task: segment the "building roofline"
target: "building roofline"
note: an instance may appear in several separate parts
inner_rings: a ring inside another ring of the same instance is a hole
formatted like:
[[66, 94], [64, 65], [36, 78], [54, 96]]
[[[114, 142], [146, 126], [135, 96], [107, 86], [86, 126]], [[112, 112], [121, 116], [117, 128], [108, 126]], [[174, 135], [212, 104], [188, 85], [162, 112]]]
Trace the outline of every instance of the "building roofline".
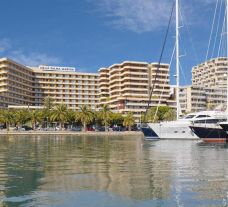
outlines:
[[[110, 66], [106, 68], [107, 67], [102, 67], [98, 70], [100, 71], [106, 69], [106, 70], [111, 69], [115, 67], [119, 67], [124, 65], [125, 64], [130, 64], [128, 63], [133, 64], [143, 64], [147, 65], [149, 64], [154, 65], [160, 64], [157, 62], [154, 62], [150, 63], [142, 61], [132, 61], [126, 60], [120, 63], [117, 63], [113, 64]], [[159, 63], [162, 65], [170, 66], [169, 65], [168, 63]]]
[[15, 61], [7, 57], [2, 57], [1, 59], [0, 57], [0, 62], [3, 61], [8, 61], [19, 66], [24, 67], [31, 70], [31, 68], [22, 64]]
[[72, 72], [60, 71], [46, 71], [42, 70], [37, 67], [30, 66], [26, 66], [15, 61], [7, 57], [2, 57], [1, 59], [0, 57], [0, 62], [5, 61], [7, 61], [17, 65], [21, 67], [23, 67], [27, 69], [31, 70], [31, 72], [41, 72], [39, 71], [48, 72], [46, 73], [51, 72], [49, 73], [53, 72], [61, 74], [81, 74], [90, 75], [94, 75], [98, 76], [100, 74], [93, 72], [95, 73], [91, 72], [80, 72], [76, 71]]
[[220, 57], [212, 58], [198, 64], [192, 67], [192, 71], [198, 67], [206, 64], [207, 63], [209, 63], [215, 60], [217, 60], [222, 58], [226, 58], [227, 60], [227, 57], [223, 56]]

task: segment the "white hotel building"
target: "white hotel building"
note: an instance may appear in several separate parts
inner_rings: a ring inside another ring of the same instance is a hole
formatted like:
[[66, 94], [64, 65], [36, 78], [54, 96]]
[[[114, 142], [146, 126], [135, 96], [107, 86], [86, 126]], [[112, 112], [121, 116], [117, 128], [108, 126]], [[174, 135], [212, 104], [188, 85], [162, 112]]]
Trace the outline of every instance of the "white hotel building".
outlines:
[[42, 106], [44, 98], [48, 96], [54, 99], [54, 102], [58, 104], [63, 103], [72, 109], [79, 109], [80, 106], [86, 105], [94, 109], [95, 109], [99, 99], [98, 93], [99, 91], [99, 76], [95, 73], [86, 73], [76, 72], [75, 68], [69, 67], [47, 66], [31, 67], [27, 67], [7, 58], [0, 58], [0, 108], [5, 108], [9, 106]]

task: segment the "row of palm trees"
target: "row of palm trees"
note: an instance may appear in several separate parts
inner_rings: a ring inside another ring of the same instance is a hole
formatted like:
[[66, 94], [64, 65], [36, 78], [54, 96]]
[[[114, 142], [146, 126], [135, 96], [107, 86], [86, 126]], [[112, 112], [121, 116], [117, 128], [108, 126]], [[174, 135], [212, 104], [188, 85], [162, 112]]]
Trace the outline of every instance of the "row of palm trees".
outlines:
[[[34, 130], [39, 126], [44, 126], [44, 124], [47, 129], [53, 122], [59, 123], [60, 130], [63, 130], [65, 123], [72, 126], [75, 122], [78, 125], [82, 125], [84, 132], [90, 123], [91, 125], [104, 126], [106, 132], [110, 126], [117, 125], [122, 125], [129, 128], [128, 129], [130, 132], [131, 128], [135, 123], [133, 113], [129, 113], [124, 116], [121, 114], [112, 112], [108, 106], [109, 105], [104, 105], [100, 110], [96, 111], [92, 111], [89, 107], [85, 106], [80, 107], [80, 110], [76, 111], [70, 109], [64, 104], [54, 104], [52, 99], [50, 97], [44, 98], [43, 109], [39, 109], [31, 110], [30, 108], [17, 110], [9, 109], [0, 110], [0, 123], [4, 123], [9, 131], [9, 125], [13, 125], [19, 127], [19, 128], [29, 122]], [[146, 115], [142, 114], [141, 121], [144, 122], [153, 122], [168, 121], [175, 120], [176, 116], [176, 111], [166, 106], [161, 106], [159, 107], [153, 107], [149, 109]]]
[[75, 123], [82, 125], [84, 132], [89, 124], [100, 126], [104, 126], [106, 132], [108, 130], [109, 126], [114, 125], [122, 125], [128, 127], [129, 131], [134, 124], [135, 120], [132, 113], [127, 114], [126, 116], [122, 116], [122, 114], [118, 113], [113, 113], [106, 104], [98, 111], [92, 111], [89, 107], [85, 106], [80, 107], [80, 110], [76, 111], [70, 109], [64, 104], [51, 105], [50, 100], [45, 100], [46, 102], [43, 109], [37, 109], [33, 110], [29, 109], [19, 109], [21, 110], [5, 109], [0, 111], [0, 123], [4, 123], [8, 131], [11, 124], [20, 128], [27, 123], [30, 122], [32, 127], [34, 130], [39, 126], [46, 125], [44, 126], [49, 127], [51, 123], [55, 122], [59, 123], [60, 130], [62, 130], [65, 124], [72, 125]]

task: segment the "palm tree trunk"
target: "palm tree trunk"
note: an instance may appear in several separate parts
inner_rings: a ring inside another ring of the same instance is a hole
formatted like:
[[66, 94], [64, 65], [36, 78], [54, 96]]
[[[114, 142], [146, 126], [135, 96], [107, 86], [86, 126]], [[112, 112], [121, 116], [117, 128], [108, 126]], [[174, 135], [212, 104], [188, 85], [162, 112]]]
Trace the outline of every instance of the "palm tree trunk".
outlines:
[[108, 131], [107, 124], [105, 124], [105, 131], [107, 132]]
[[86, 123], [84, 121], [83, 126], [83, 131], [86, 132]]
[[9, 124], [7, 122], [6, 125], [7, 131], [9, 131]]
[[128, 130], [131, 131], [131, 126], [129, 124]]
[[35, 121], [34, 122], [33, 120], [32, 125], [34, 131], [36, 127], [35, 125]]

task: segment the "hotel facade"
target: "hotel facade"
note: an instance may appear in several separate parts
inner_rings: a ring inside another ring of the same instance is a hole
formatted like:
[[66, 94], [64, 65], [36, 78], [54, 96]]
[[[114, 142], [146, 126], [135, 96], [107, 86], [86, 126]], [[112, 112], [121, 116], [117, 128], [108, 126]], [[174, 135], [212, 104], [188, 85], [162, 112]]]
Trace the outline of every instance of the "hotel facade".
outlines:
[[128, 61], [119, 64], [115, 64], [107, 68], [101, 68], [98, 73], [87, 73], [75, 72], [75, 68], [69, 67], [64, 67], [46, 66], [42, 65], [38, 67], [31, 67], [25, 66], [7, 58], [0, 58], [0, 108], [29, 106], [38, 108], [42, 106], [45, 97], [49, 97], [53, 98], [54, 102], [58, 104], [63, 103], [72, 109], [78, 110], [80, 106], [86, 105], [93, 109], [97, 109], [107, 103], [112, 111], [124, 114], [132, 111], [136, 117], [140, 117], [147, 107], [150, 94], [150, 90], [154, 87], [152, 97], [151, 106], [164, 105], [175, 105], [170, 98], [169, 65], [165, 64], [161, 64], [159, 68], [157, 63], [136, 62]]
[[65, 103], [70, 109], [79, 109], [80, 106], [86, 105], [94, 109], [95, 109], [99, 99], [98, 92], [99, 78], [98, 74], [92, 73], [85, 73], [75, 72], [75, 68], [66, 67], [44, 66], [40, 66], [36, 68], [32, 67], [27, 67], [17, 63], [7, 58], [0, 58], [0, 107], [5, 108], [11, 106], [42, 106], [44, 98], [50, 96], [56, 104]]

